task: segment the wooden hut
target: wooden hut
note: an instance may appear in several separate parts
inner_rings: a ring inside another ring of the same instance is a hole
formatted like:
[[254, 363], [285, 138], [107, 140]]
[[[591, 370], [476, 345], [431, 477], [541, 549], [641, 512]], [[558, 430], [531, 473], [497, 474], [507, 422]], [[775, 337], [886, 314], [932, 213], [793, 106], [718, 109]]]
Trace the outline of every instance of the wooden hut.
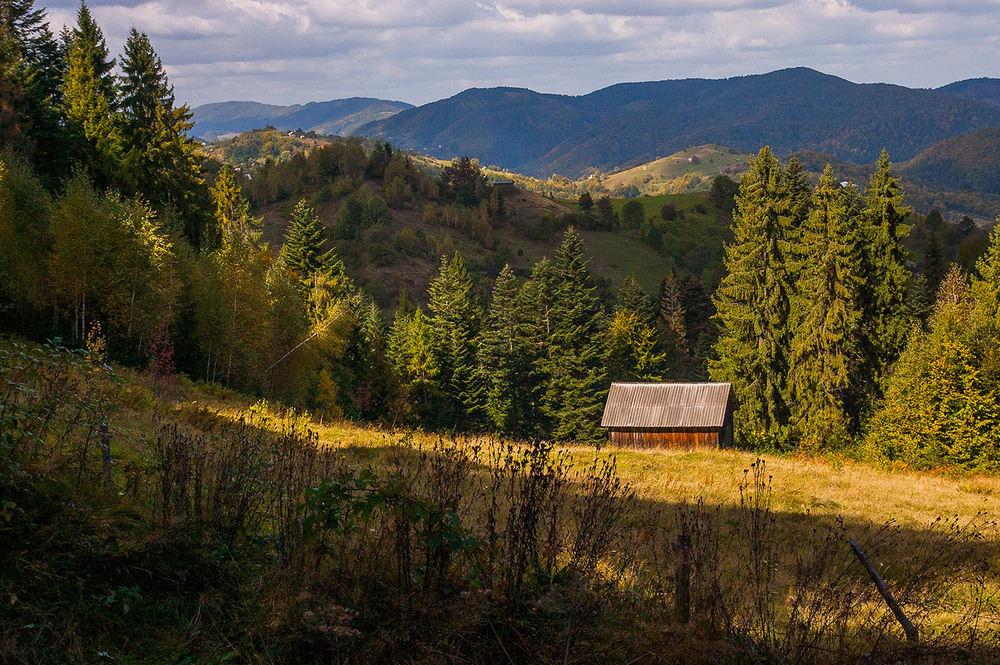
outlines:
[[614, 445], [629, 447], [651, 447], [689, 450], [699, 448], [727, 448], [733, 446], [733, 413], [736, 407], [730, 383], [613, 383], [609, 392], [602, 419], [601, 426], [609, 429], [610, 442]]

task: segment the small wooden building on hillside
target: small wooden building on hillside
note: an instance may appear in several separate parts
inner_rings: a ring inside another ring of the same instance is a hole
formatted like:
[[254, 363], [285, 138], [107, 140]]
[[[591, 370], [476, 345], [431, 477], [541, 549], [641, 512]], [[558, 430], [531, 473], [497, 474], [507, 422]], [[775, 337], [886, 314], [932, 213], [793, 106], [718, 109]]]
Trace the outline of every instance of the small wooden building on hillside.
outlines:
[[727, 448], [733, 446], [733, 416], [736, 406], [730, 383], [613, 383], [609, 392], [602, 419], [601, 426], [609, 429], [610, 442], [614, 445], [629, 447], [685, 449], [708, 448]]

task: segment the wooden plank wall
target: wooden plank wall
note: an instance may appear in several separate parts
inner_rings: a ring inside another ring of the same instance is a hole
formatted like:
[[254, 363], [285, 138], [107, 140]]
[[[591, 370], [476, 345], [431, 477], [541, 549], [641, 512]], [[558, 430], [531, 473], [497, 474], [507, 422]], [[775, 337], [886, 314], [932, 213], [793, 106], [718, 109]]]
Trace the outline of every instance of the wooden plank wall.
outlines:
[[719, 447], [721, 434], [718, 430], [698, 431], [669, 431], [627, 430], [611, 429], [609, 433], [611, 445], [633, 448], [658, 448], [683, 450], [706, 449], [715, 449]]

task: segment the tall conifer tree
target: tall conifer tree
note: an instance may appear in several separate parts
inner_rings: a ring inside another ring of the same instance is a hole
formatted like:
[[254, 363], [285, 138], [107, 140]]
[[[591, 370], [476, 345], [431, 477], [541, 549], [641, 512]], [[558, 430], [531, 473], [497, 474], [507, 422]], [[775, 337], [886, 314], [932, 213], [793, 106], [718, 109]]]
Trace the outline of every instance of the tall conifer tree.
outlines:
[[103, 189], [117, 184], [121, 171], [120, 163], [123, 156], [123, 144], [119, 129], [115, 122], [116, 90], [111, 68], [114, 62], [107, 60], [108, 52], [102, 32], [93, 20], [85, 4], [81, 4], [78, 16], [78, 24], [72, 32], [68, 47], [66, 70], [62, 90], [62, 100], [67, 129], [72, 141], [73, 153]]
[[430, 318], [432, 329], [432, 347], [440, 370], [439, 387], [444, 399], [439, 415], [441, 425], [463, 428], [477, 424], [481, 420], [482, 391], [477, 363], [476, 341], [483, 313], [473, 295], [473, 285], [461, 256], [457, 251], [451, 260], [443, 256], [439, 274], [428, 287]]
[[518, 294], [516, 304], [518, 312], [518, 337], [523, 341], [528, 372], [523, 388], [525, 392], [526, 410], [521, 429], [523, 434], [539, 437], [551, 437], [552, 423], [550, 415], [544, 407], [544, 394], [549, 382], [549, 367], [546, 362], [549, 352], [553, 326], [553, 314], [556, 286], [556, 270], [551, 260], [544, 258], [534, 265], [530, 277], [521, 288]]
[[630, 273], [622, 282], [616, 295], [615, 311], [630, 311], [636, 313], [644, 322], [650, 318], [650, 311], [649, 302], [646, 295], [635, 278]]
[[528, 399], [530, 395], [530, 365], [525, 340], [520, 334], [520, 313], [517, 300], [519, 291], [514, 274], [509, 265], [505, 265], [494, 285], [491, 302], [484, 319], [479, 345], [479, 364], [485, 391], [486, 412], [494, 427], [505, 433], [521, 433], [528, 409]]
[[432, 422], [435, 418], [436, 397], [439, 391], [440, 382], [439, 378], [440, 370], [433, 348], [431, 323], [419, 307], [411, 313], [397, 312], [388, 336], [388, 357], [401, 381], [403, 387], [422, 420]]
[[94, 19], [85, 1], [81, 3], [77, 16], [77, 23], [69, 34], [69, 47], [79, 45], [87, 57], [95, 78], [100, 84], [102, 93], [115, 110], [117, 99], [116, 84], [113, 73], [115, 59], [109, 57], [110, 53], [103, 32]]
[[751, 161], [742, 181], [733, 223], [734, 242], [725, 248], [725, 265], [727, 272], [715, 295], [717, 314], [722, 330], [716, 346], [717, 358], [709, 364], [712, 380], [731, 382], [740, 407], [736, 424], [739, 432], [743, 437], [770, 435], [782, 440], [787, 433], [784, 428], [788, 421], [787, 386], [790, 298], [792, 279], [787, 267], [787, 218], [784, 214], [787, 190], [784, 170], [769, 148], [765, 147]]
[[175, 108], [173, 88], [169, 83], [161, 62], [146, 35], [132, 28], [126, 42], [121, 64], [123, 74], [120, 83], [123, 137], [126, 151], [125, 165], [129, 178], [126, 188], [145, 197], [156, 209], [175, 208], [185, 220], [185, 233], [193, 244], [199, 245], [210, 216], [210, 203], [201, 172], [202, 158], [196, 150], [196, 142], [187, 137], [187, 131], [193, 126], [191, 110], [185, 105]]
[[33, 0], [6, 0], [0, 3], [0, 147], [28, 158], [42, 176], [50, 179], [64, 176], [68, 163], [61, 109], [61, 89], [65, 60], [64, 50], [54, 38], [48, 26], [44, 10], [35, 8]]
[[792, 343], [790, 379], [796, 422], [804, 446], [813, 450], [837, 443], [845, 438], [850, 420], [845, 410], [845, 396], [849, 387], [856, 342], [855, 334], [860, 316], [857, 303], [860, 270], [858, 259], [860, 206], [853, 188], [841, 189], [834, 179], [832, 168], [828, 165], [812, 198], [812, 207], [803, 231], [804, 254], [796, 305], [798, 323]]
[[541, 361], [548, 379], [542, 403], [553, 422], [553, 435], [556, 439], [589, 441], [597, 440], [603, 393], [607, 388], [603, 368], [601, 312], [591, 286], [581, 238], [574, 229], [569, 228], [556, 255], [550, 341], [548, 357]]
[[907, 289], [910, 273], [906, 266], [907, 254], [901, 243], [911, 230], [903, 222], [911, 210], [903, 206], [903, 194], [893, 173], [887, 153], [883, 150], [876, 164], [876, 169], [864, 194], [866, 249], [862, 256], [861, 329], [862, 355], [864, 359], [858, 383], [862, 393], [860, 401], [870, 406], [884, 391], [890, 368], [903, 350], [912, 322], [907, 303]]
[[336, 263], [332, 248], [326, 250], [327, 232], [312, 208], [303, 199], [298, 202], [293, 210], [290, 222], [286, 230], [283, 244], [280, 255], [287, 267], [296, 272], [306, 288], [314, 288], [318, 278], [323, 274], [331, 271]]
[[204, 235], [202, 249], [208, 251], [216, 248], [234, 237], [247, 238], [259, 245], [262, 243], [262, 220], [253, 218], [250, 213], [249, 203], [244, 196], [236, 181], [234, 172], [230, 166], [224, 164], [211, 191], [215, 210], [214, 225], [207, 227], [210, 233]]
[[664, 279], [661, 285], [658, 322], [660, 334], [660, 344], [664, 352], [670, 376], [674, 378], [685, 378], [687, 374], [689, 357], [689, 350], [685, 319], [686, 313], [681, 301], [681, 289], [675, 273], [671, 271]]

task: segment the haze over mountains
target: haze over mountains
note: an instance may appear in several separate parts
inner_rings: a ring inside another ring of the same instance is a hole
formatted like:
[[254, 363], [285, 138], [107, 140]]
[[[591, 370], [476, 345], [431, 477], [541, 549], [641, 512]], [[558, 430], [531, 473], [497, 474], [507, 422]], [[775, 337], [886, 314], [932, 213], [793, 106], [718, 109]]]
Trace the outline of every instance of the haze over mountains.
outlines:
[[364, 124], [385, 118], [414, 106], [403, 102], [382, 100], [370, 98], [350, 98], [323, 102], [312, 102], [302, 105], [278, 106], [249, 101], [222, 102], [203, 105], [193, 109], [195, 125], [190, 135], [206, 141], [212, 141], [245, 131], [262, 128], [269, 125], [282, 130], [295, 130], [314, 131], [319, 134], [348, 135]]
[[[269, 123], [281, 129], [300, 128], [385, 139], [402, 148], [418, 150], [442, 159], [466, 154], [517, 172], [546, 177], [555, 172], [575, 179], [592, 168], [608, 169], [647, 162], [691, 146], [715, 142], [753, 153], [767, 143], [780, 155], [807, 149], [830, 154], [843, 161], [858, 164], [872, 163], [884, 146], [894, 161], [908, 161], [940, 141], [1000, 125], [1000, 79], [976, 79], [957, 82], [932, 91], [887, 84], [858, 84], [802, 67], [763, 74], [726, 79], [691, 79], [619, 84], [580, 96], [553, 95], [515, 88], [470, 89], [449, 98], [418, 107], [376, 100], [343, 100], [293, 107], [273, 107], [250, 103], [212, 104], [195, 109], [195, 136], [238, 132]], [[382, 115], [363, 124], [355, 122], [365, 113]]]

